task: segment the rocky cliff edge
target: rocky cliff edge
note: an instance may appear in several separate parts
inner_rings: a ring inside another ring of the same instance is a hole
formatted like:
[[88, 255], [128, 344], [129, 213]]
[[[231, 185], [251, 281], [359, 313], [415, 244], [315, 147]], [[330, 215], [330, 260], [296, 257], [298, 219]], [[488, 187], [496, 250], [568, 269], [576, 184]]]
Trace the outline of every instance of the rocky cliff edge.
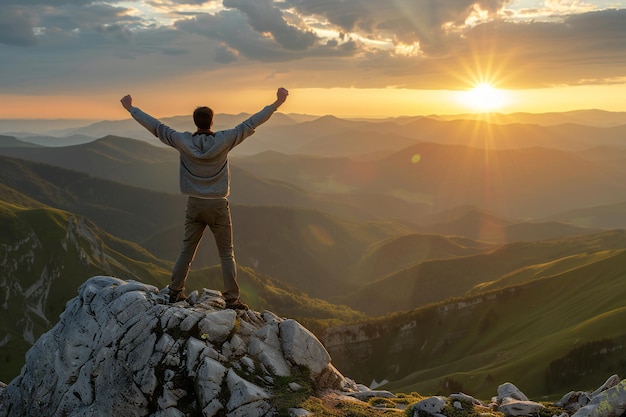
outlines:
[[356, 383], [342, 376], [332, 365], [330, 356], [316, 337], [296, 321], [279, 317], [268, 311], [262, 313], [224, 309], [224, 301], [219, 292], [204, 289], [192, 306], [186, 302], [168, 305], [165, 294], [155, 287], [137, 282], [102, 276], [89, 278], [80, 288], [78, 296], [69, 301], [56, 326], [41, 337], [28, 352], [21, 374], [0, 392], [0, 416], [151, 416], [226, 415], [230, 417], [274, 415], [283, 404], [276, 404], [276, 399], [300, 391], [309, 395], [326, 390], [357, 391]]

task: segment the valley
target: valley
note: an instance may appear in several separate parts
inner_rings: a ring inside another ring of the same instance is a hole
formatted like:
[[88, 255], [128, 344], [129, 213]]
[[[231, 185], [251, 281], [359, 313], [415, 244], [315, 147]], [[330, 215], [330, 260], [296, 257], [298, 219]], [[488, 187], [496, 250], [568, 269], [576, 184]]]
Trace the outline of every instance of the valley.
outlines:
[[[572, 126], [571, 114], [501, 116], [501, 123], [424, 117], [377, 120], [356, 120], [282, 115], [245, 142], [232, 158], [232, 208], [236, 257], [244, 298], [255, 311], [270, 310], [299, 321], [322, 339], [339, 370], [363, 383], [387, 381], [383, 389], [434, 394], [449, 380], [477, 397], [493, 391], [504, 379], [522, 385], [532, 396], [553, 395], [563, 388], [555, 367], [571, 354], [599, 342], [608, 347], [596, 373], [576, 366], [567, 369], [570, 386], [595, 387], [610, 373], [626, 372], [617, 356], [626, 337], [621, 325], [626, 305], [621, 296], [626, 274], [626, 171], [624, 167], [626, 121], [591, 111], [577, 117], [581, 126]], [[24, 354], [36, 338], [55, 324], [67, 301], [76, 295], [79, 285], [92, 275], [112, 275], [165, 288], [182, 236], [185, 197], [178, 194], [177, 153], [137, 134], [126, 120], [57, 128], [47, 147], [45, 131], [28, 136], [0, 129], [0, 308], [3, 312], [0, 322], [0, 381], [8, 382], [19, 373]], [[222, 287], [213, 240], [205, 237], [189, 277], [189, 291]], [[230, 123], [245, 115], [224, 115], [222, 123]], [[185, 119], [176, 117], [171, 124], [183, 127]]]

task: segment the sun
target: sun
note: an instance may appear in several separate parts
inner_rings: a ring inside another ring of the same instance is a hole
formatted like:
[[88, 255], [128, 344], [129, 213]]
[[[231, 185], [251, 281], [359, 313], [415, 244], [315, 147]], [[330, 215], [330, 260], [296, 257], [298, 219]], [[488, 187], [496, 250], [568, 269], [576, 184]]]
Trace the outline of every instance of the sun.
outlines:
[[491, 84], [482, 82], [477, 85], [472, 89], [460, 93], [459, 100], [466, 106], [478, 112], [489, 112], [498, 110], [507, 104], [509, 100], [507, 92], [503, 90], [495, 88]]

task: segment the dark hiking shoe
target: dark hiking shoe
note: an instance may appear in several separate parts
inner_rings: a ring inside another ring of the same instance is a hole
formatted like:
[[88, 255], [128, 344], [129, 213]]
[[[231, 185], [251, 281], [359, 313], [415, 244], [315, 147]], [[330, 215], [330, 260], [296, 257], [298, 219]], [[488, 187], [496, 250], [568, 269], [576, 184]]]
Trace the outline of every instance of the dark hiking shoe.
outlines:
[[237, 299], [238, 300], [227, 301], [226, 304], [225, 308], [227, 309], [240, 310], [247, 310], [249, 309], [248, 305]]
[[177, 291], [171, 291], [169, 297], [169, 303], [172, 304], [177, 302], [184, 301], [188, 298], [187, 297], [183, 292]]

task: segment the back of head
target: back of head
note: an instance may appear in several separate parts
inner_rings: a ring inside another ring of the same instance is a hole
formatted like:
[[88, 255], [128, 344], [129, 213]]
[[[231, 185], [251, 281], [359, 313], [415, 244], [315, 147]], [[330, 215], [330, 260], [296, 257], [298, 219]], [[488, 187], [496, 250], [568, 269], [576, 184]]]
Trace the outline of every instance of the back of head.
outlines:
[[193, 115], [193, 119], [195, 124], [198, 129], [210, 129], [212, 125], [213, 117], [214, 114], [212, 109], [206, 106], [202, 106], [195, 109]]

